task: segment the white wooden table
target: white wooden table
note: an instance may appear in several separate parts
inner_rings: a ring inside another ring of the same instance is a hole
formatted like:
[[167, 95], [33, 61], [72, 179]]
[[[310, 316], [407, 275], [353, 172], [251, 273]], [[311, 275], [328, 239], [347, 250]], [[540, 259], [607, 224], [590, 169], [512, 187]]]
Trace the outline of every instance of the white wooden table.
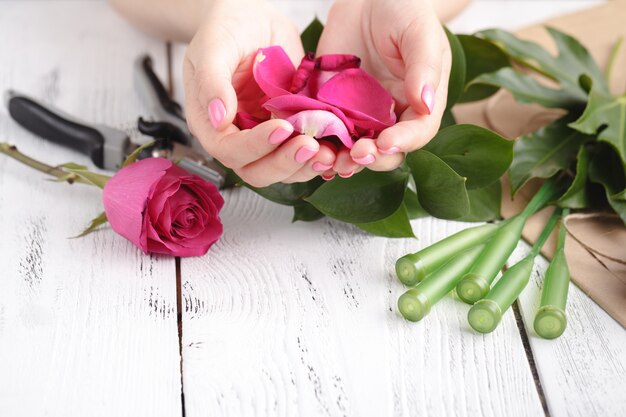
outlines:
[[[351, 227], [327, 220], [292, 224], [290, 209], [265, 201], [246, 190], [225, 192], [224, 237], [203, 258], [183, 259], [144, 255], [109, 229], [81, 239], [71, 239], [101, 208], [98, 192], [90, 188], [45, 182], [42, 175], [0, 156], [0, 416], [294, 416], [626, 416], [626, 331], [575, 287], [570, 288], [569, 328], [556, 342], [538, 339], [530, 328], [538, 297], [539, 273], [493, 334], [482, 336], [471, 331], [466, 320], [467, 306], [448, 296], [421, 323], [407, 323], [396, 313], [396, 300], [403, 290], [393, 275], [393, 262], [402, 254], [419, 249], [467, 226], [459, 223], [424, 218], [413, 223], [420, 240], [392, 240], [370, 237]], [[182, 45], [167, 45], [135, 31], [100, 1], [0, 1], [0, 91], [13, 88], [43, 99], [85, 119], [117, 126], [136, 136], [135, 118], [146, 111], [132, 90], [131, 63], [139, 53], [150, 52], [161, 77], [171, 76], [175, 94], [180, 98]], [[511, 29], [598, 2], [594, 1], [499, 1], [477, 1], [450, 25], [454, 31], [468, 32], [496, 24]], [[0, 110], [0, 140], [13, 142], [28, 154], [54, 164], [70, 161], [89, 164], [88, 158], [40, 140], [14, 124], [3, 106]], [[279, 1], [302, 28], [317, 13], [324, 18], [329, 1]], [[526, 249], [522, 244], [514, 256], [520, 257]]]

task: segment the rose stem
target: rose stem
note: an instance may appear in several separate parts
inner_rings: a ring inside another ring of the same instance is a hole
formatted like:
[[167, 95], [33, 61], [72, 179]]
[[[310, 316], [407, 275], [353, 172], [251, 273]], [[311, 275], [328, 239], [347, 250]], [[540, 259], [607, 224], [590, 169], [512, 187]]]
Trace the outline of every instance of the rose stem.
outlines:
[[75, 182], [84, 184], [93, 185], [93, 184], [83, 179], [78, 176], [74, 175], [68, 177], [69, 173], [59, 168], [51, 166], [31, 158], [22, 153], [13, 145], [7, 144], [9, 143], [0, 142], [0, 153], [3, 153], [12, 158], [34, 169], [44, 173], [66, 181], [70, 184]]
[[415, 253], [405, 255], [398, 259], [395, 266], [397, 276], [402, 283], [408, 286], [414, 286], [420, 282], [430, 273], [436, 270], [448, 261], [453, 256], [483, 242], [492, 236], [499, 227], [494, 224], [487, 224], [466, 229], [448, 237]]
[[468, 273], [461, 279], [456, 288], [458, 297], [467, 303], [472, 304], [486, 296], [490, 289], [491, 284], [508, 259], [520, 240], [523, 228], [528, 218], [556, 197], [559, 189], [554, 179], [549, 179], [539, 190], [520, 214], [512, 218], [506, 223], [502, 225], [488, 242]]
[[474, 304], [469, 311], [468, 316], [468, 321], [472, 328], [479, 332], [484, 333], [492, 332], [496, 328], [500, 321], [502, 316], [519, 296], [529, 281], [535, 259], [539, 254], [541, 249], [551, 234], [561, 215], [561, 209], [556, 209], [551, 216], [538, 239], [528, 255], [523, 259], [508, 269], [485, 297]]
[[453, 258], [440, 268], [429, 275], [416, 286], [405, 292], [398, 300], [398, 308], [403, 317], [411, 321], [418, 321], [428, 314], [432, 306], [440, 300], [454, 288], [460, 278], [470, 267], [483, 248], [482, 244], [465, 251]]
[[[537, 334], [542, 337], [548, 339], [553, 339], [558, 337], [564, 332], [567, 323], [565, 311], [566, 307], [569, 286], [570, 276], [565, 256], [564, 249], [566, 233], [566, 229], [562, 221], [561, 222], [556, 250], [554, 255], [545, 274], [541, 298], [540, 307], [536, 314], [534, 322], [534, 328]], [[563, 218], [569, 214], [569, 209], [563, 210]]]

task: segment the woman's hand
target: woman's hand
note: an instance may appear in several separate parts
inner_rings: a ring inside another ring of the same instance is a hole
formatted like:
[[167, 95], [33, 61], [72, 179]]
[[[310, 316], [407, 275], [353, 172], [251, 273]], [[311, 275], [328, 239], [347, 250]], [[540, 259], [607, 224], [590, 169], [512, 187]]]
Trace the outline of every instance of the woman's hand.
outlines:
[[267, 121], [250, 130], [239, 130], [233, 123], [237, 111], [256, 108], [263, 95], [253, 79], [252, 70], [253, 58], [259, 48], [281, 44], [296, 67], [304, 55], [298, 31], [289, 20], [274, 10], [272, 6], [257, 0], [215, 0], [205, 11], [205, 17], [188, 48], [184, 62], [185, 104], [187, 120], [191, 131], [201, 142], [204, 148], [227, 167], [231, 168], [245, 181], [253, 186], [262, 187], [278, 182], [307, 181], [332, 167], [335, 161], [335, 151], [330, 147], [319, 143], [312, 137], [299, 135], [280, 146], [293, 132], [293, 127], [287, 121], [275, 119]]
[[392, 94], [396, 103], [396, 111], [400, 116], [397, 124], [384, 130], [377, 139], [359, 139], [349, 153], [345, 151], [340, 152], [332, 170], [341, 174], [353, 172], [365, 166], [373, 170], [392, 170], [401, 164], [406, 153], [424, 146], [437, 132], [446, 104], [448, 80], [451, 63], [451, 54], [447, 38], [439, 21], [431, 0], [337, 0], [330, 11], [327, 22], [318, 46], [317, 54], [342, 53], [354, 54], [362, 58], [362, 67], [378, 79]]

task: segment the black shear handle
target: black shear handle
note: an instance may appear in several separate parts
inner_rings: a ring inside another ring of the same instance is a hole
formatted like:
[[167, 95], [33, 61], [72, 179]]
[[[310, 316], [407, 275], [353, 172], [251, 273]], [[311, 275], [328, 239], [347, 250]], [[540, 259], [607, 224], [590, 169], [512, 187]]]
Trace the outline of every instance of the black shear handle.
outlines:
[[68, 116], [64, 116], [58, 111], [54, 111], [25, 96], [8, 93], [8, 107], [11, 117], [27, 130], [45, 139], [80, 152], [89, 156], [97, 167], [104, 168], [104, 136], [96, 129], [82, 124]]

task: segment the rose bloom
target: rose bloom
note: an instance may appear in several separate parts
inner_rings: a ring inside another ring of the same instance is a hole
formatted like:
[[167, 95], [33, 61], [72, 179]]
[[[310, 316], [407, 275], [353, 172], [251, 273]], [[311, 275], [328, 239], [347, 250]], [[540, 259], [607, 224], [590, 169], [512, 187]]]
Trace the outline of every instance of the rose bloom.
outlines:
[[106, 184], [103, 191], [103, 202], [106, 215], [112, 229], [133, 243], [146, 253], [158, 253], [184, 257], [204, 255], [214, 242], [218, 240], [223, 230], [219, 215], [224, 201], [215, 186], [199, 177], [191, 174], [164, 158], [147, 158], [131, 164], [117, 172]]
[[293, 125], [295, 134], [305, 134], [318, 139], [338, 139], [342, 145], [350, 149], [358, 138], [376, 138], [382, 130], [393, 125], [396, 121], [393, 97], [376, 79], [360, 68], [360, 58], [353, 55], [323, 55], [315, 58], [313, 54], [307, 54], [296, 69], [282, 48], [278, 45], [258, 50], [254, 60], [253, 73], [256, 86], [247, 86], [239, 95], [239, 111], [234, 123], [241, 129], [249, 129], [271, 118], [285, 119]]

